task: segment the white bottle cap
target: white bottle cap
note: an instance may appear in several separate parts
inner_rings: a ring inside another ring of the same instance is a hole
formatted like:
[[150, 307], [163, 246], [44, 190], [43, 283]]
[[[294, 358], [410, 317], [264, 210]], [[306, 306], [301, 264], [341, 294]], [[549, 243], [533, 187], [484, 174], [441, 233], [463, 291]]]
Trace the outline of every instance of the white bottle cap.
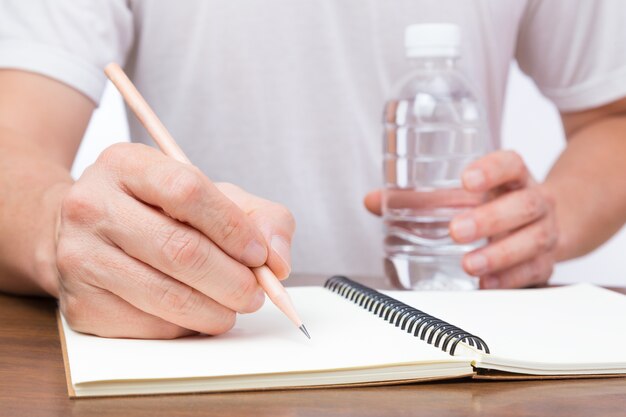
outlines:
[[432, 23], [428, 24], [414, 24], [405, 28], [405, 45], [407, 57], [458, 57], [460, 54], [460, 45], [461, 39], [459, 26], [448, 23]]

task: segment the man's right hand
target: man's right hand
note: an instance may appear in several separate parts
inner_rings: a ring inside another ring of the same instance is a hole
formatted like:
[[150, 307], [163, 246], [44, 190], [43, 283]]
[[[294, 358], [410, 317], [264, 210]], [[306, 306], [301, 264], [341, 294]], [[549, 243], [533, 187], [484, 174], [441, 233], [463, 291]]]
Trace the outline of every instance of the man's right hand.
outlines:
[[109, 147], [69, 190], [62, 200], [57, 233], [57, 259], [60, 307], [70, 326], [79, 331], [108, 337], [173, 338], [197, 332], [217, 334], [227, 331], [234, 325], [236, 313], [248, 313], [259, 309], [264, 301], [264, 294], [250, 268], [267, 263], [281, 279], [289, 275], [289, 249], [295, 225], [291, 214], [282, 206], [251, 195], [232, 185], [213, 183], [195, 167], [180, 163], [145, 145], [120, 144]]

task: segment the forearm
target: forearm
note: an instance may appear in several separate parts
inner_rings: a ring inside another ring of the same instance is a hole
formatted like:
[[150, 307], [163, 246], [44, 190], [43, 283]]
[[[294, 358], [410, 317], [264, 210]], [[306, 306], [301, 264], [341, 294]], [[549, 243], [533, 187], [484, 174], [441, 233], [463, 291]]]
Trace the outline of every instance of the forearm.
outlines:
[[41, 75], [25, 71], [2, 69], [0, 73], [0, 291], [5, 291], [26, 294], [50, 294], [56, 296], [58, 292], [55, 253], [55, 225], [62, 196], [72, 183], [69, 169], [94, 108], [94, 104], [90, 99], [68, 86]]
[[586, 254], [599, 246], [619, 230], [626, 220], [626, 118], [622, 114], [597, 120], [576, 130], [569, 135], [568, 145], [551, 170], [543, 186], [546, 192], [554, 198], [560, 238], [557, 245], [556, 254], [558, 260], [566, 260]]
[[68, 169], [48, 156], [48, 153], [19, 133], [8, 128], [0, 128], [0, 231], [0, 291], [24, 294], [46, 294], [57, 296], [55, 256], [55, 232], [61, 198], [72, 183]]

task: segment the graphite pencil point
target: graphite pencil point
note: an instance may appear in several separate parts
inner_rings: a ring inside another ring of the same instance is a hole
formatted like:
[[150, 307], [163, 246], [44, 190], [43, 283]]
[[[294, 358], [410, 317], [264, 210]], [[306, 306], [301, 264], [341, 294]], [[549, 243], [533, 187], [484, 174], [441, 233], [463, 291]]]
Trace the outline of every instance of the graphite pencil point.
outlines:
[[306, 328], [303, 323], [299, 328], [304, 334], [308, 339], [311, 339], [311, 337]]

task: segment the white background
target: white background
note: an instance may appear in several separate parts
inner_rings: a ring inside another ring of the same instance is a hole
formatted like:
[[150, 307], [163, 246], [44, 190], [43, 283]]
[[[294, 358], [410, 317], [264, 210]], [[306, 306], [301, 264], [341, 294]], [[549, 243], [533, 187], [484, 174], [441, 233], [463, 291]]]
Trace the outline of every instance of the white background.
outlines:
[[[523, 156], [535, 177], [539, 179], [543, 178], [564, 146], [565, 142], [558, 114], [552, 104], [542, 97], [529, 79], [514, 66], [509, 81], [507, 102], [505, 108], [503, 126], [503, 147], [516, 150]], [[558, 265], [551, 282], [566, 283], [583, 281], [606, 285], [626, 285], [626, 258], [623, 253], [626, 246], [626, 228], [606, 244], [588, 256]], [[93, 162], [102, 149], [115, 142], [128, 141], [129, 134], [123, 105], [117, 92], [109, 85], [106, 91], [101, 105], [94, 115], [87, 131], [73, 168], [73, 175], [78, 178], [86, 166]]]

